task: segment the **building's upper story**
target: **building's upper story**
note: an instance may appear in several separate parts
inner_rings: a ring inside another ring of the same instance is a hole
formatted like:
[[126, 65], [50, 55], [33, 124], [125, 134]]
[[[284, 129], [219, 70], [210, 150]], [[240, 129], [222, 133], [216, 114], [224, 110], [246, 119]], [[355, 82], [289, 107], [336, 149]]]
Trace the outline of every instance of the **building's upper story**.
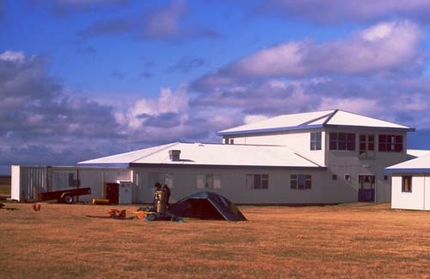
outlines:
[[323, 111], [293, 114], [283, 115], [267, 119], [256, 123], [248, 124], [220, 131], [217, 134], [223, 137], [224, 144], [249, 144], [254, 145], [263, 144], [286, 145], [301, 154], [323, 165], [330, 164], [330, 162], [339, 161], [340, 157], [348, 158], [349, 162], [353, 158], [359, 161], [367, 160], [392, 161], [397, 161], [406, 159], [407, 132], [415, 130], [413, 128], [394, 123], [336, 109]]

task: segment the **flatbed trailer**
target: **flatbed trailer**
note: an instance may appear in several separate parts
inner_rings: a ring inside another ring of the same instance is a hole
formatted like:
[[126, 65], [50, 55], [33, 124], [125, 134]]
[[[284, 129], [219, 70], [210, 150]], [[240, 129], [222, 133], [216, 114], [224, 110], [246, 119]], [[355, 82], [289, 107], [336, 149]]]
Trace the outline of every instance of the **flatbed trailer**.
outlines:
[[83, 195], [90, 195], [91, 193], [91, 188], [88, 187], [86, 188], [67, 189], [63, 190], [55, 191], [40, 193], [39, 198], [40, 201], [56, 200], [60, 203], [72, 204], [74, 201], [76, 196], [77, 197]]

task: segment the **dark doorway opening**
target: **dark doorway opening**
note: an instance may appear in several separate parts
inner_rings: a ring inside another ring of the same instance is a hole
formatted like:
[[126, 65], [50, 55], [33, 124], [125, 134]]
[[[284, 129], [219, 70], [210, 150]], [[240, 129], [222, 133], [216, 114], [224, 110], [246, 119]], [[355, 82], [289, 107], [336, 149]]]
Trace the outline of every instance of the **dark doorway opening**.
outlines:
[[358, 201], [359, 202], [375, 202], [375, 185], [376, 187], [375, 179], [375, 175], [359, 175], [358, 179], [359, 179]]

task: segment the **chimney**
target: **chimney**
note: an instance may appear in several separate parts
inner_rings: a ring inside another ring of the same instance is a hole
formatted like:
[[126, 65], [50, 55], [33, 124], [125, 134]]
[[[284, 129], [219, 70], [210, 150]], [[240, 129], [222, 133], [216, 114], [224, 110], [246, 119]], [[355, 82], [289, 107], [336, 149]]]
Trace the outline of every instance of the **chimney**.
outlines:
[[180, 161], [180, 156], [181, 150], [169, 150], [169, 157], [171, 161]]

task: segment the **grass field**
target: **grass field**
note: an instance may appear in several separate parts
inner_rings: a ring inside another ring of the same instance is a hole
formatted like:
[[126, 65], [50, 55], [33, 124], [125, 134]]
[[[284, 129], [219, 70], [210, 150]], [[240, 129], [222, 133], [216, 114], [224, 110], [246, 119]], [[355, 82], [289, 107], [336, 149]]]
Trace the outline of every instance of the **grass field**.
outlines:
[[11, 193], [11, 189], [9, 185], [4, 185], [0, 184], [0, 195], [10, 195]]
[[309, 278], [430, 278], [430, 212], [391, 210], [389, 204], [350, 204], [331, 206], [285, 207], [244, 206], [240, 207], [249, 221], [241, 222], [186, 220], [182, 223], [166, 221], [152, 222], [138, 219], [122, 220], [103, 218], [111, 208], [126, 209], [129, 217], [138, 206], [119, 206], [42, 204], [39, 212], [32, 211], [32, 204], [5, 203], [6, 207], [17, 210], [0, 209], [0, 278]]
[[4, 176], [0, 175], [0, 201], [3, 197], [5, 198], [10, 196], [11, 192], [11, 177], [9, 176]]

